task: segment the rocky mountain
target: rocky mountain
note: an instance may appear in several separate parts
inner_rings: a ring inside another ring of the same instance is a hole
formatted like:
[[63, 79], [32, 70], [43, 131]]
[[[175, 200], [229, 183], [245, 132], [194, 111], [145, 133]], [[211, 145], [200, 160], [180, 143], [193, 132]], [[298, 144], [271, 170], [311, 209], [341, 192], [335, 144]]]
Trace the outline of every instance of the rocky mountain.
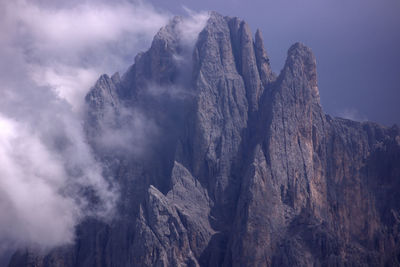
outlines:
[[124, 75], [101, 76], [86, 98], [87, 116], [85, 127], [89, 142], [104, 167], [104, 174], [120, 187], [120, 198], [115, 215], [107, 221], [89, 218], [77, 226], [75, 243], [41, 253], [29, 250], [15, 252], [9, 267], [136, 266], [400, 266], [400, 127], [394, 126], [389, 128], [370, 122], [357, 122], [325, 115], [320, 104], [315, 57], [309, 48], [298, 42], [290, 47], [285, 65], [278, 77], [272, 72], [260, 31], [256, 32], [254, 40], [248, 25], [242, 20], [212, 13], [193, 46], [183, 42], [179, 28], [183, 20], [176, 18], [157, 33], [149, 50], [136, 56], [135, 62]]

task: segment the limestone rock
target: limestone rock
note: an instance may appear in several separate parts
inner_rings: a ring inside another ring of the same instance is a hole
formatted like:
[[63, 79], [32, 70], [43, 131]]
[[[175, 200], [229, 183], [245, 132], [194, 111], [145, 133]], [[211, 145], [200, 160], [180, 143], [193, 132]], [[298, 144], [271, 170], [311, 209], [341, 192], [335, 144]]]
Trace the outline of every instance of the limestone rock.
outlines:
[[[91, 143], [107, 174], [122, 189], [115, 218], [106, 223], [94, 218], [89, 218], [77, 226], [77, 239], [74, 245], [54, 249], [43, 255], [34, 251], [21, 250], [12, 257], [9, 267], [88, 266], [110, 267], [145, 266], [400, 266], [400, 130], [398, 126], [384, 127], [372, 122], [357, 122], [328, 116], [324, 113], [320, 104], [315, 57], [310, 49], [301, 43], [296, 43], [289, 49], [285, 66], [277, 78], [272, 72], [260, 31], [256, 32], [254, 41], [248, 25], [238, 18], [231, 18], [212, 12], [205, 27], [192, 48], [181, 42], [179, 26], [183, 19], [175, 18], [156, 35], [150, 49], [136, 57], [135, 62], [124, 75], [102, 76], [86, 97], [88, 112], [86, 127], [89, 141], [103, 131], [102, 125], [111, 117], [110, 128], [129, 125], [129, 117], [123, 117], [126, 111], [138, 110], [147, 115], [145, 123], [154, 122], [156, 129], [142, 154], [116, 153], [100, 149], [95, 141]], [[134, 146], [132, 142], [126, 142], [126, 147]]]

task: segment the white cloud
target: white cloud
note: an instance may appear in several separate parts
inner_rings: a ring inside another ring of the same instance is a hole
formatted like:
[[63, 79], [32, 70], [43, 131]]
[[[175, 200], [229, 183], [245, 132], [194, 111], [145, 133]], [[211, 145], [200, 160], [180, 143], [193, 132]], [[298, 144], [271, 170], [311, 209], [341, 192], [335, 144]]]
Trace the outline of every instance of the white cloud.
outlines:
[[67, 101], [75, 108], [79, 109], [88, 90], [94, 83], [98, 77], [99, 73], [95, 70], [90, 68], [83, 68], [78, 66], [58, 65], [54, 65], [52, 66], [38, 66], [32, 69], [31, 75], [34, 82], [39, 86], [46, 86], [52, 88], [58, 96]]
[[53, 52], [59, 57], [60, 50], [71, 51], [75, 53], [107, 43], [120, 41], [122, 35], [128, 35], [143, 36], [150, 39], [158, 29], [166, 23], [167, 19], [165, 15], [158, 13], [150, 6], [140, 3], [133, 4], [126, 2], [109, 3], [105, 2], [97, 2], [77, 4], [72, 7], [58, 8], [59, 9], [42, 7], [26, 1], [21, 0], [14, 2], [8, 7], [14, 10], [19, 10], [15, 15], [15, 20], [22, 24], [18, 27], [23, 30], [23, 34], [29, 33], [33, 38], [43, 41], [34, 44], [34, 49]]
[[[111, 211], [118, 195], [107, 177], [102, 177], [102, 170], [87, 143], [82, 127], [81, 109], [85, 95], [101, 74], [125, 69], [132, 63], [137, 52], [149, 46], [153, 36], [168, 21], [169, 16], [142, 2], [90, 0], [83, 1], [17, 0], [0, 2], [0, 91], [0, 214], [0, 253], [21, 246], [50, 247], [72, 241], [74, 237], [74, 226], [86, 215], [104, 215]], [[123, 147], [125, 143], [115, 143], [116, 135], [134, 144], [146, 144], [146, 138], [157, 133], [156, 126], [138, 110], [127, 114], [132, 118], [129, 124], [113, 130], [104, 129], [102, 145], [117, 148]], [[189, 12], [189, 16], [180, 27], [183, 41], [192, 46], [198, 33], [204, 25], [208, 16]], [[88, 211], [86, 198], [82, 195], [82, 188], [91, 188], [99, 198], [101, 204], [96, 211]]]
[[17, 244], [34, 244], [38, 242], [43, 245], [57, 245], [61, 242], [69, 242], [73, 236], [72, 231], [79, 211], [76, 207], [73, 199], [61, 195], [60, 192], [67, 178], [62, 162], [44, 146], [38, 137], [24, 126], [10, 119], [0, 116], [0, 207], [0, 236], [3, 241], [11, 241]]
[[23, 54], [24, 60], [29, 66], [30, 73], [28, 73], [38, 85], [48, 85], [53, 88], [59, 96], [65, 99], [77, 110], [81, 107], [83, 97], [89, 89], [88, 85], [94, 83], [99, 74], [124, 69], [133, 62], [133, 58], [136, 53], [148, 45], [152, 37], [168, 20], [168, 16], [156, 11], [150, 6], [140, 2], [130, 3], [126, 1], [108, 2], [96, 1], [77, 3], [71, 6], [55, 7], [40, 5], [34, 1], [18, 0], [0, 4], [3, 9], [2, 30], [1, 39], [9, 41], [8, 45], [16, 47], [13, 49]]
[[356, 121], [360, 121], [360, 122], [369, 120], [367, 118], [367, 117], [360, 113], [357, 109], [353, 108], [345, 108], [343, 109], [337, 113], [337, 116], [340, 117], [351, 120]]
[[[72, 241], [74, 237], [74, 226], [86, 215], [102, 216], [111, 212], [118, 195], [115, 188], [111, 188], [107, 177], [102, 177], [102, 170], [86, 141], [82, 127], [81, 108], [85, 95], [100, 74], [127, 68], [138, 51], [149, 45], [154, 34], [167, 21], [168, 16], [156, 11], [150, 6], [140, 2], [132, 3], [125, 1], [110, 2], [100, 1], [73, 1], [66, 3], [59, 1], [17, 1], [0, 1], [0, 89], [0, 214], [0, 252], [22, 246], [49, 247]], [[88, 202], [82, 192], [82, 188], [91, 188], [98, 197], [101, 204], [96, 210], [89, 210], [87, 206]]]
[[[74, 226], [86, 215], [93, 215], [100, 216], [111, 214], [113, 206], [118, 195], [115, 188], [110, 188], [108, 183], [104, 180], [100, 166], [94, 159], [89, 148], [85, 142], [77, 118], [67, 113], [42, 114], [36, 114], [45, 120], [41, 123], [36, 123], [19, 119], [12, 119], [0, 113], [0, 211], [2, 215], [0, 219], [0, 247], [37, 246], [44, 248], [71, 242], [74, 237]], [[88, 210], [88, 201], [82, 192], [82, 188], [91, 188], [102, 203], [98, 210]]]
[[196, 12], [188, 8], [184, 7], [184, 10], [187, 12], [188, 16], [183, 19], [182, 23], [179, 24], [179, 28], [180, 34], [184, 43], [188, 43], [189, 45], [193, 45], [193, 44], [197, 39], [198, 35], [203, 28], [204, 28], [209, 17], [209, 13], [207, 12]]

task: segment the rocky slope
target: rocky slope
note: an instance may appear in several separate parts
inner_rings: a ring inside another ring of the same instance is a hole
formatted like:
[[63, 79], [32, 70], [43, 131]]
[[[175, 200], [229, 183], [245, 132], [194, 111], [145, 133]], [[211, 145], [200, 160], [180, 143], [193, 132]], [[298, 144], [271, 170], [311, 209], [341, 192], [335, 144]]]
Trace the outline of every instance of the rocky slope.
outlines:
[[[176, 18], [156, 35], [149, 50], [137, 56], [134, 64], [122, 77], [102, 75], [86, 98], [88, 109], [85, 127], [89, 141], [104, 166], [104, 172], [119, 184], [121, 196], [116, 215], [107, 223], [92, 217], [78, 225], [76, 243], [53, 249], [49, 252], [19, 251], [12, 258], [9, 267], [47, 266], [323, 266], [400, 266], [400, 127], [387, 128], [371, 122], [357, 122], [324, 115], [320, 105], [315, 59], [310, 49], [298, 42], [289, 49], [285, 66], [278, 77], [272, 73], [260, 31], [256, 32], [254, 40], [247, 24], [242, 20], [211, 13], [193, 48], [183, 42], [179, 32], [180, 19]], [[139, 126], [136, 122], [138, 114], [145, 117]], [[122, 143], [103, 141], [121, 139]]]

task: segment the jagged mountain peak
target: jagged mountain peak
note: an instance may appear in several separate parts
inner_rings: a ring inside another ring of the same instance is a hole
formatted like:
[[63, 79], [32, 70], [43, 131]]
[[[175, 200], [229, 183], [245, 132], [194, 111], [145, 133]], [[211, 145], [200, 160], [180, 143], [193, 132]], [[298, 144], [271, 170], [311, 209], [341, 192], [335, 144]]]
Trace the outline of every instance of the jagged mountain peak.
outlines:
[[265, 48], [263, 39], [261, 31], [258, 28], [255, 35], [255, 41], [254, 43], [257, 62], [257, 65], [260, 72], [260, 76], [264, 86], [265, 87], [274, 80], [276, 79], [275, 74], [273, 74], [271, 69], [270, 62], [267, 52]]
[[[86, 98], [88, 109], [86, 124], [89, 141], [103, 163], [105, 174], [121, 187], [118, 215], [110, 224], [92, 218], [78, 225], [76, 243], [68, 247], [57, 248], [44, 255], [33, 256], [30, 252], [14, 254], [10, 267], [47, 266], [98, 266], [102, 267], [159, 266], [399, 266], [400, 241], [400, 200], [397, 193], [400, 188], [400, 128], [387, 128], [371, 123], [361, 123], [332, 118], [323, 113], [319, 100], [315, 57], [310, 48], [298, 42], [289, 48], [286, 63], [278, 77], [272, 73], [261, 33], [258, 29], [253, 37], [250, 28], [243, 20], [211, 12], [203, 28], [197, 29], [195, 41], [183, 49], [181, 35], [182, 18], [175, 18], [157, 33], [149, 50], [137, 56], [134, 65], [123, 75], [101, 76]], [[90, 142], [95, 139], [117, 141], [119, 151], [101, 149], [102, 142]]]
[[167, 47], [171, 47], [171, 49], [175, 49], [178, 44], [179, 40], [180, 32], [179, 27], [182, 22], [183, 22], [183, 18], [180, 16], [175, 16], [168, 24], [160, 29], [157, 33], [153, 39], [152, 47], [153, 46], [163, 45]]
[[[309, 93], [312, 98], [314, 103], [320, 106], [320, 99], [317, 78], [317, 70], [316, 59], [311, 49], [303, 44], [301, 43], [294, 43], [289, 49], [287, 54], [287, 58], [283, 69], [280, 74], [279, 79], [289, 83], [295, 82], [303, 84], [303, 86], [297, 88], [303, 91], [301, 93], [305, 98]], [[298, 93], [297, 98], [302, 98]], [[288, 88], [292, 85], [287, 84]]]
[[311, 49], [303, 44], [298, 42], [294, 44], [289, 48], [288, 53], [287, 59], [285, 65], [285, 67], [292, 69], [292, 71], [301, 71], [306, 75], [312, 86], [317, 86], [317, 72], [316, 59]]

